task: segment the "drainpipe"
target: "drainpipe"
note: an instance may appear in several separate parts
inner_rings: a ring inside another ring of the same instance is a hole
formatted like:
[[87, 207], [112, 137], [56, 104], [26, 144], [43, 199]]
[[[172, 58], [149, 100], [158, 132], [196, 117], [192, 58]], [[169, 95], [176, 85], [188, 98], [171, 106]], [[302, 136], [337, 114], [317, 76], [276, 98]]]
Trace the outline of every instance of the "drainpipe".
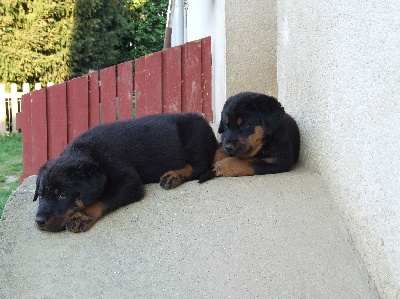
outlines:
[[188, 0], [183, 0], [183, 8], [184, 10], [183, 15], [184, 23], [183, 27], [184, 43], [186, 43], [188, 41], [187, 36], [187, 12], [189, 7], [189, 3]]
[[171, 47], [172, 29], [174, 15], [175, 7], [175, 0], [169, 0], [169, 2], [167, 14], [167, 18], [165, 32], [164, 45], [164, 49], [170, 48]]
[[169, 4], [167, 14], [167, 19], [165, 33], [164, 45], [164, 49], [174, 46], [180, 45], [184, 44], [187, 40], [186, 33], [187, 32], [186, 27], [186, 19], [188, 4], [188, 0], [169, 0]]

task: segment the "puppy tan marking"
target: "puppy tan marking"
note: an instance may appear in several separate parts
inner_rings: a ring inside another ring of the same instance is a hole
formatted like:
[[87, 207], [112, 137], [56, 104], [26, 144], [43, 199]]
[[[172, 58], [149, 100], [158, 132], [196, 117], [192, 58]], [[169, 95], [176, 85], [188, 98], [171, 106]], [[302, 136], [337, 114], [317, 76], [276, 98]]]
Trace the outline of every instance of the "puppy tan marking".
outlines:
[[241, 157], [247, 158], [245, 157], [252, 157], [261, 149], [263, 145], [264, 131], [262, 127], [257, 125], [254, 129], [254, 134], [250, 135], [247, 139], [243, 141], [246, 145], [250, 151]]
[[66, 224], [69, 219], [76, 211], [75, 209], [70, 209], [63, 215], [52, 214], [47, 221], [43, 224], [39, 226], [39, 223], [38, 225], [40, 229], [42, 229], [52, 231], [60, 231], [65, 229]]
[[225, 150], [223, 149], [223, 145], [221, 144], [216, 151], [216, 153], [215, 153], [213, 162], [215, 163], [216, 162], [224, 159], [229, 157], [229, 156]]
[[83, 210], [85, 207], [81, 199], [76, 199], [75, 203], [78, 211], [81, 210]]
[[251, 158], [245, 158], [229, 157], [219, 161], [214, 164], [214, 169], [216, 176], [231, 177], [244, 176], [248, 176], [256, 174], [254, 170], [250, 164], [252, 160]]

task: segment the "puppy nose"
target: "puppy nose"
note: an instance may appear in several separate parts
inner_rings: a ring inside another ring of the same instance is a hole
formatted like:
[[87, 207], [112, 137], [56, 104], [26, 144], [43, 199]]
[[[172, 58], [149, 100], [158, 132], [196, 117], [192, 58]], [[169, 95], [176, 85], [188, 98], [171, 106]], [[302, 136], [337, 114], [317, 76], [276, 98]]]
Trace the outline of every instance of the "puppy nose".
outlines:
[[36, 215], [35, 220], [38, 226], [42, 226], [46, 223], [47, 219], [45, 217], [41, 216], [37, 216]]
[[228, 142], [224, 144], [224, 147], [227, 152], [229, 152], [234, 151], [232, 150], [236, 147], [235, 146], [234, 142]]

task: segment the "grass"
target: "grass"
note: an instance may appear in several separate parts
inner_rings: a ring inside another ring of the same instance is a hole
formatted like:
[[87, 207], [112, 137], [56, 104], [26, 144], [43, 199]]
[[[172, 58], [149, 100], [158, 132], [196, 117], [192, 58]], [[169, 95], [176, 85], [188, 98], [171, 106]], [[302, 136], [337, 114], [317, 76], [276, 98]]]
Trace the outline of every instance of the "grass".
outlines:
[[22, 139], [20, 134], [9, 134], [11, 135], [0, 136], [0, 216], [2, 215], [5, 205], [12, 191], [16, 189], [19, 185], [19, 178], [22, 172]]

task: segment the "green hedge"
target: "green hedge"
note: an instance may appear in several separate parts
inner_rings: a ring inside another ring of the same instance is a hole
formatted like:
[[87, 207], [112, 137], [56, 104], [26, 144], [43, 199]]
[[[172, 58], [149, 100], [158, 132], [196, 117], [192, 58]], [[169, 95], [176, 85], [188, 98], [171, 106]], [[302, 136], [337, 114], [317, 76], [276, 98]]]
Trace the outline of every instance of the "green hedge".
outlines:
[[58, 83], [86, 73], [92, 69], [99, 69], [148, 54], [162, 49], [168, 0], [149, 1], [145, 0], [112, 0], [108, 1], [98, 0], [53, 1], [39, 0], [34, 1], [0, 0], [0, 82], [32, 83], [39, 82], [43, 83], [52, 82]]

